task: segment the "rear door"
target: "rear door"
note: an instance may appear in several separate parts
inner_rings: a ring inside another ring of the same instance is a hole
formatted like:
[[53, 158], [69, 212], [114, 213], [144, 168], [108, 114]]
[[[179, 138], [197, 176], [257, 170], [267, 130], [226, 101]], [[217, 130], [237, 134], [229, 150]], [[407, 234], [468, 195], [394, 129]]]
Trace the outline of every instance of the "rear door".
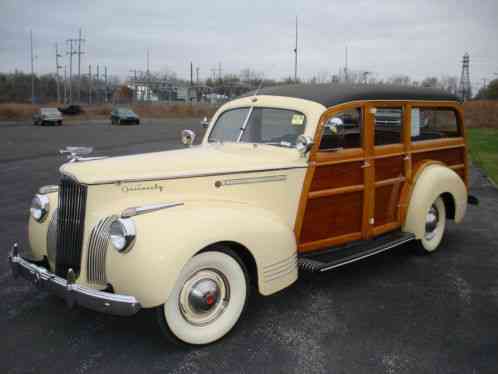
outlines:
[[366, 106], [368, 127], [372, 129], [371, 134], [371, 148], [367, 150], [368, 158], [373, 168], [371, 181], [372, 195], [371, 205], [368, 209], [369, 222], [368, 237], [376, 236], [389, 231], [399, 228], [401, 224], [399, 209], [400, 196], [404, 185], [408, 180], [410, 175], [409, 132], [407, 128], [408, 120], [407, 105], [401, 102], [370, 102]]

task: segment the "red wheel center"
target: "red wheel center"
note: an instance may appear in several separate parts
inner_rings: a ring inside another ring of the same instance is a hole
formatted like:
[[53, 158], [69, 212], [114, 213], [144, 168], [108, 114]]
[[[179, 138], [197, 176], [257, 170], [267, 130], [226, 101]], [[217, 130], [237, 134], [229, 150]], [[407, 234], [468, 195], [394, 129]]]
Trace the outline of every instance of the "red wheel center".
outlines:
[[209, 306], [210, 305], [214, 304], [215, 300], [214, 296], [210, 293], [208, 294], [207, 294], [206, 298], [206, 302]]

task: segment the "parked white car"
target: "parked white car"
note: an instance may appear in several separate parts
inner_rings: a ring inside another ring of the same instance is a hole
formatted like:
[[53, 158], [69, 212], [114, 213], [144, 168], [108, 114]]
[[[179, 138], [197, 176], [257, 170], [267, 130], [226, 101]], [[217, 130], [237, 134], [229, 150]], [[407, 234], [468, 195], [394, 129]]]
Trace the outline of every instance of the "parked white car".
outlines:
[[38, 109], [33, 115], [33, 125], [56, 125], [61, 126], [63, 123], [63, 117], [61, 113], [57, 108], [46, 107]]

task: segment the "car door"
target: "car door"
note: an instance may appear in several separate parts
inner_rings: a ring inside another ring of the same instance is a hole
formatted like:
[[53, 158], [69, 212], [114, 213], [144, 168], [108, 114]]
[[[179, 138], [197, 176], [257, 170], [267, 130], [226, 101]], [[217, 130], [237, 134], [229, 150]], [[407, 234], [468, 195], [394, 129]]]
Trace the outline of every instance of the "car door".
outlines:
[[372, 198], [368, 183], [373, 178], [371, 165], [368, 159], [368, 150], [371, 146], [371, 137], [366, 121], [365, 106], [356, 104], [345, 104], [336, 107], [325, 114], [318, 128], [315, 143], [310, 154], [309, 167], [302, 195], [295, 229], [299, 251], [304, 252], [341, 244], [351, 241], [361, 239], [368, 235], [368, 203]]
[[367, 152], [367, 157], [372, 167], [372, 179], [371, 183], [372, 197], [371, 205], [368, 210], [368, 221], [369, 225], [367, 237], [377, 236], [383, 233], [397, 229], [401, 226], [399, 201], [404, 185], [408, 181], [411, 167], [409, 149], [408, 113], [406, 104], [402, 102], [369, 102], [366, 106], [366, 114], [367, 126], [372, 129], [370, 133], [372, 146]]

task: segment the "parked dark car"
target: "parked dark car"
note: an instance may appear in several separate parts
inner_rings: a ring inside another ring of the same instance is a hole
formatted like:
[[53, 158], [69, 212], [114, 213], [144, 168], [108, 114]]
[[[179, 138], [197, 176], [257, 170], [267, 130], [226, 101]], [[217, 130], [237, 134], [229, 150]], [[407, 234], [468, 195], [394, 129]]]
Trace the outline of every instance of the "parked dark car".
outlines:
[[84, 111], [80, 105], [79, 105], [72, 104], [65, 107], [59, 108], [59, 111], [64, 114], [67, 115], [75, 115], [82, 114]]
[[39, 108], [33, 115], [33, 125], [47, 125], [51, 124], [60, 126], [63, 122], [63, 116], [57, 108]]
[[134, 124], [139, 125], [140, 121], [139, 116], [135, 113], [129, 108], [114, 108], [111, 113], [111, 124]]

